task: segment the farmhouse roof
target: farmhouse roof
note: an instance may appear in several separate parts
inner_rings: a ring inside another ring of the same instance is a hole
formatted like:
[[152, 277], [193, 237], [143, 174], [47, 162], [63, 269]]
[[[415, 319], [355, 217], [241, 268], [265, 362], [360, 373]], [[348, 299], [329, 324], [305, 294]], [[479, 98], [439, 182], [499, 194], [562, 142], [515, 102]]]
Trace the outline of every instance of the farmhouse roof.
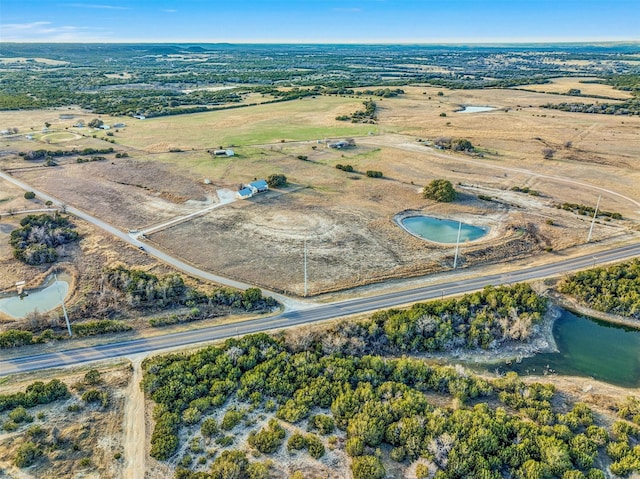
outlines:
[[258, 191], [262, 191], [268, 189], [268, 183], [263, 179], [259, 180], [257, 180], [248, 184], [250, 185], [248, 186], [256, 188]]
[[240, 198], [250, 198], [253, 194], [253, 190], [247, 187], [246, 187], [244, 188], [243, 188], [237, 192], [237, 196]]

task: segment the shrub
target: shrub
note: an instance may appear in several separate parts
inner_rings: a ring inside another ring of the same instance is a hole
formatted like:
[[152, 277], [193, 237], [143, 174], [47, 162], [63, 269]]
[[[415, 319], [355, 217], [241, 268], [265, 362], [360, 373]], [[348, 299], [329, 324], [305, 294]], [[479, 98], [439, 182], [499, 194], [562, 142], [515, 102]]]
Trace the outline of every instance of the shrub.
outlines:
[[33, 343], [33, 334], [28, 331], [15, 330], [11, 329], [0, 334], [0, 349], [7, 348], [17, 347]]
[[10, 420], [18, 424], [24, 422], [33, 422], [33, 416], [29, 415], [26, 409], [22, 406], [18, 406], [10, 412], [8, 416]]
[[323, 414], [319, 414], [310, 418], [309, 425], [312, 428], [317, 429], [320, 433], [324, 435], [332, 433], [335, 429], [335, 422], [332, 417]]
[[91, 385], [95, 385], [101, 382], [101, 376], [99, 371], [95, 369], [92, 369], [85, 374], [84, 379], [85, 384]]
[[325, 449], [323, 443], [317, 436], [311, 434], [306, 437], [307, 448], [310, 456], [317, 459], [325, 455]]
[[433, 179], [423, 190], [423, 198], [429, 199], [440, 202], [451, 202], [455, 200], [457, 194], [451, 182], [445, 179]]
[[354, 458], [352, 464], [352, 470], [354, 479], [383, 479], [386, 473], [383, 465], [380, 459], [374, 456], [360, 456]]
[[81, 337], [94, 335], [128, 331], [132, 329], [130, 326], [121, 321], [111, 320], [97, 320], [71, 325], [73, 334]]
[[18, 447], [14, 461], [15, 466], [20, 468], [24, 468], [29, 466], [35, 463], [35, 462], [42, 454], [41, 450], [32, 442], [26, 442]]
[[244, 416], [244, 413], [240, 411], [234, 409], [230, 409], [224, 414], [221, 424], [221, 429], [228, 431], [232, 429], [241, 422]]
[[269, 466], [267, 463], [259, 462], [251, 462], [247, 467], [247, 471], [248, 479], [268, 479], [271, 477], [269, 473]]
[[307, 445], [307, 440], [303, 434], [297, 433], [292, 434], [289, 439], [287, 444], [287, 448], [289, 451], [296, 450], [300, 450], [304, 449]]
[[375, 178], [379, 178], [383, 177], [383, 173], [381, 171], [369, 170], [365, 172], [367, 177]]
[[336, 167], [338, 169], [347, 172], [353, 172], [354, 170], [354, 169], [351, 165], [347, 165], [337, 164]]
[[214, 418], [208, 418], [203, 421], [201, 428], [201, 434], [205, 437], [211, 437], [219, 432], [219, 428], [217, 422]]
[[452, 150], [457, 151], [465, 151], [469, 152], [474, 150], [474, 147], [471, 142], [467, 139], [462, 138], [458, 138], [453, 141], [451, 145]]
[[30, 200], [35, 198], [36, 196], [36, 195], [33, 191], [29, 191], [24, 193], [24, 198]]
[[258, 432], [252, 431], [248, 437], [248, 443], [262, 453], [269, 454], [274, 452], [283, 444], [286, 433], [284, 429], [275, 419], [271, 419], [268, 424], [268, 427], [262, 429]]
[[3, 425], [3, 429], [8, 432], [12, 432], [17, 430], [18, 428], [18, 424], [17, 424], [13, 421], [6, 421]]

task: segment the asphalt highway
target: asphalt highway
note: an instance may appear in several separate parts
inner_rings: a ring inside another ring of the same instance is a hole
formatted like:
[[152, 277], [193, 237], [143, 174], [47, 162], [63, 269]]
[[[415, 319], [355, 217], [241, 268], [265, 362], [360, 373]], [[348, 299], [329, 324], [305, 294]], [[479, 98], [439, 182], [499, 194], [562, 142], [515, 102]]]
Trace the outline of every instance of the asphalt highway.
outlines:
[[65, 351], [32, 355], [0, 361], [0, 376], [52, 368], [75, 365], [136, 354], [177, 348], [252, 333], [307, 324], [357, 314], [438, 298], [442, 296], [466, 293], [479, 290], [489, 285], [499, 285], [541, 279], [592, 267], [596, 264], [618, 261], [640, 256], [640, 243], [598, 252], [596, 256], [592, 255], [560, 260], [552, 264], [532, 267], [527, 267], [504, 274], [496, 274], [467, 279], [453, 280], [443, 283], [326, 304], [304, 309], [293, 309], [276, 316], [266, 317], [229, 324], [147, 338], [137, 339], [89, 347], [70, 349]]

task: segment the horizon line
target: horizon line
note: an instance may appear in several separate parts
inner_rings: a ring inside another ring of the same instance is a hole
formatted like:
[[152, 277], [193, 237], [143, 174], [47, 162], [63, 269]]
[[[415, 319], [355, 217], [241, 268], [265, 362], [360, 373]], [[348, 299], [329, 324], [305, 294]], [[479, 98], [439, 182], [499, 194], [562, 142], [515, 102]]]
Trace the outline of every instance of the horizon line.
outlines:
[[368, 41], [311, 41], [307, 42], [289, 41], [190, 41], [186, 40], [176, 41], [138, 41], [134, 40], [124, 41], [24, 41], [6, 41], [0, 40], [0, 45], [19, 44], [50, 44], [71, 45], [75, 44], [116, 45], [183, 45], [187, 44], [210, 45], [369, 45], [373, 46], [392, 45], [417, 45], [421, 46], [434, 45], [528, 45], [587, 44], [640, 44], [640, 39], [636, 40], [533, 40], [527, 41], [523, 40], [509, 41], [434, 41], [430, 42], [412, 41], [384, 41], [380, 42]]

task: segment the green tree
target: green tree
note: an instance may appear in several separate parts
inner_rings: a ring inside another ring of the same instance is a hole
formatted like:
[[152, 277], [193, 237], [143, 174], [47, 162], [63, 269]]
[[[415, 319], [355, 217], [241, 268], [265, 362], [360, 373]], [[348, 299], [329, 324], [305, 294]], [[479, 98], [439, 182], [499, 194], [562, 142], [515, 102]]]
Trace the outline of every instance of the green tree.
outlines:
[[369, 456], [360, 456], [353, 458], [352, 469], [354, 479], [383, 479], [386, 473], [385, 469], [380, 459], [374, 456], [367, 455]]
[[277, 187], [286, 185], [287, 181], [287, 179], [285, 175], [281, 174], [271, 174], [267, 179], [267, 183], [271, 188], [275, 188]]
[[202, 422], [201, 429], [201, 434], [205, 437], [211, 437], [215, 435], [219, 432], [219, 428], [217, 422], [214, 418], [207, 418]]
[[30, 200], [35, 198], [36, 196], [36, 194], [32, 191], [28, 191], [24, 193], [24, 198]]
[[433, 179], [423, 190], [423, 198], [429, 199], [440, 202], [451, 202], [455, 200], [457, 194], [451, 182], [445, 179]]
[[461, 138], [459, 138], [452, 141], [451, 148], [455, 151], [473, 151], [474, 148], [471, 142], [467, 139]]

